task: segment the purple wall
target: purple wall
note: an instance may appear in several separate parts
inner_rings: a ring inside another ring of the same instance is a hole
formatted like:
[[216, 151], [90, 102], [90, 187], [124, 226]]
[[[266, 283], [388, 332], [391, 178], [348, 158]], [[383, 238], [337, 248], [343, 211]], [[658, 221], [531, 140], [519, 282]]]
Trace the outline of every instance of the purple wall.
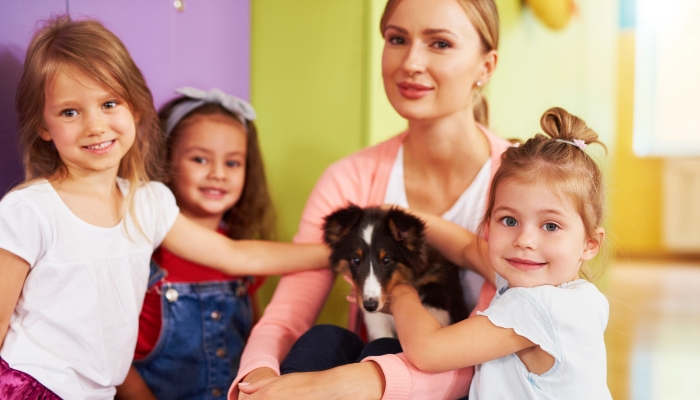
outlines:
[[182, 12], [175, 10], [172, 1], [158, 1], [124, 0], [114, 2], [87, 0], [3, 0], [0, 15], [0, 196], [23, 179], [23, 171], [16, 143], [18, 126], [14, 105], [14, 98], [27, 46], [39, 21], [67, 11], [75, 18], [90, 17], [100, 20], [122, 40], [144, 75], [153, 93], [155, 105], [159, 107], [174, 96], [174, 89], [184, 86], [193, 86], [204, 89], [215, 87], [249, 100], [250, 86], [250, 0], [209, 0], [205, 1], [185, 0], [186, 8]]

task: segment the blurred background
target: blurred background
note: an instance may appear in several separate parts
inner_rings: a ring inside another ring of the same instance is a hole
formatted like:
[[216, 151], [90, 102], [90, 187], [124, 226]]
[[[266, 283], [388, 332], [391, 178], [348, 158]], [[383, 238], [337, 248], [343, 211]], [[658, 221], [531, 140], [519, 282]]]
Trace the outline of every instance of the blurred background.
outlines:
[[[608, 145], [608, 153], [593, 152], [607, 173], [609, 253], [596, 262], [602, 272], [596, 283], [610, 300], [611, 310], [607, 333], [609, 387], [615, 399], [700, 399], [700, 252], [700, 23], [700, 1], [684, 0], [497, 0], [502, 25], [498, 68], [487, 90], [493, 131], [505, 138], [528, 138], [539, 131], [539, 117], [548, 107], [561, 106], [584, 119]], [[392, 110], [384, 94], [379, 67], [383, 42], [377, 26], [386, 0], [124, 0], [117, 2], [89, 0], [0, 0], [0, 196], [22, 180], [23, 170], [16, 142], [17, 122], [13, 101], [26, 48], [39, 21], [60, 13], [97, 18], [122, 39], [144, 74], [158, 107], [173, 97], [173, 90], [181, 86], [217, 87], [251, 101], [258, 113], [257, 124], [279, 222], [279, 239], [289, 241], [294, 236], [305, 201], [320, 174], [332, 162], [402, 131], [407, 124]], [[338, 281], [318, 322], [346, 325], [346, 286]], [[263, 307], [270, 299], [277, 281], [270, 278], [258, 295]]]

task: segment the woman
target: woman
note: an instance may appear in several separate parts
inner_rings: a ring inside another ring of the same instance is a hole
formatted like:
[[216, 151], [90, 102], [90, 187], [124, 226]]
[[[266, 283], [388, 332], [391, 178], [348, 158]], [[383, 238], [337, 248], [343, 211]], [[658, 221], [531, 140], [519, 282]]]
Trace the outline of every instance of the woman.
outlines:
[[[487, 109], [480, 92], [491, 77], [497, 63], [498, 19], [494, 0], [389, 0], [380, 25], [385, 40], [382, 67], [385, 89], [390, 102], [400, 115], [408, 120], [408, 130], [386, 142], [359, 152], [329, 167], [318, 182], [307, 203], [295, 242], [320, 242], [323, 217], [350, 202], [362, 206], [390, 203], [441, 216], [474, 231], [483, 213], [489, 183], [498, 166], [500, 155], [510, 144], [487, 131]], [[280, 282], [274, 297], [260, 322], [254, 329], [244, 352], [238, 376], [229, 393], [229, 399], [235, 399], [240, 389], [253, 395], [241, 394], [240, 399], [249, 398], [375, 398], [456, 398], [466, 395], [473, 372], [470, 368], [438, 374], [425, 373], [412, 366], [402, 354], [370, 357], [359, 363], [348, 364], [320, 372], [298, 373], [278, 377], [279, 366], [296, 340], [311, 327], [334, 282], [331, 271], [314, 271], [286, 275]], [[494, 287], [486, 282], [479, 298], [478, 310], [484, 309], [493, 297]], [[462, 285], [479, 287], [484, 280], [471, 273]], [[351, 317], [350, 330], [357, 326]], [[474, 304], [477, 298], [467, 299]]]

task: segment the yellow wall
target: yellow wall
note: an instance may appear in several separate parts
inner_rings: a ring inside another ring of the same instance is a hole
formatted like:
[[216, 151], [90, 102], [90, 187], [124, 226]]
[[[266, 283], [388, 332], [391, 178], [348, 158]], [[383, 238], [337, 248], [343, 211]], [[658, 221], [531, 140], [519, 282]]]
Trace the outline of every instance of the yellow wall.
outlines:
[[616, 109], [618, 114], [617, 133], [618, 144], [613, 154], [612, 175], [608, 183], [611, 212], [608, 217], [612, 242], [619, 257], [636, 256], [660, 256], [668, 253], [662, 244], [661, 201], [662, 196], [661, 175], [664, 160], [657, 158], [639, 158], [632, 152], [634, 91], [634, 49], [635, 43], [633, 30], [625, 30], [619, 36], [618, 101]]
[[[258, 113], [257, 121], [269, 184], [278, 214], [279, 238], [289, 242], [297, 229], [303, 207], [311, 190], [325, 168], [331, 163], [363, 147], [362, 73], [363, 69], [364, 7], [361, 1], [300, 0], [296, 1], [258, 0], [252, 2], [252, 73], [251, 100]], [[333, 309], [324, 311], [321, 321], [341, 325], [346, 323], [344, 295], [341, 290], [334, 293], [328, 303]], [[277, 279], [272, 279], [261, 289], [259, 298], [265, 305], [271, 297]]]

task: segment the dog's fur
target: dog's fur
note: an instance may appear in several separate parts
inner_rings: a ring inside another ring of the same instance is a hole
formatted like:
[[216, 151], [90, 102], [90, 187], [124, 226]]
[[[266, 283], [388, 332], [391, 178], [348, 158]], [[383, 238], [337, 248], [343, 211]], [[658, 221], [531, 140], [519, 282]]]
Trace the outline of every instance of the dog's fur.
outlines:
[[357, 301], [364, 313], [369, 340], [385, 337], [396, 337], [394, 321], [390, 315], [378, 312], [386, 305], [388, 295], [396, 284], [406, 282], [412, 284], [418, 291], [424, 306], [445, 326], [465, 319], [469, 313], [464, 301], [457, 267], [446, 260], [425, 243], [424, 235], [425, 223], [418, 218], [397, 208], [385, 210], [376, 207], [362, 208], [352, 205], [326, 216], [323, 228], [325, 241], [331, 248], [330, 262], [336, 272], [351, 275], [357, 289]]

